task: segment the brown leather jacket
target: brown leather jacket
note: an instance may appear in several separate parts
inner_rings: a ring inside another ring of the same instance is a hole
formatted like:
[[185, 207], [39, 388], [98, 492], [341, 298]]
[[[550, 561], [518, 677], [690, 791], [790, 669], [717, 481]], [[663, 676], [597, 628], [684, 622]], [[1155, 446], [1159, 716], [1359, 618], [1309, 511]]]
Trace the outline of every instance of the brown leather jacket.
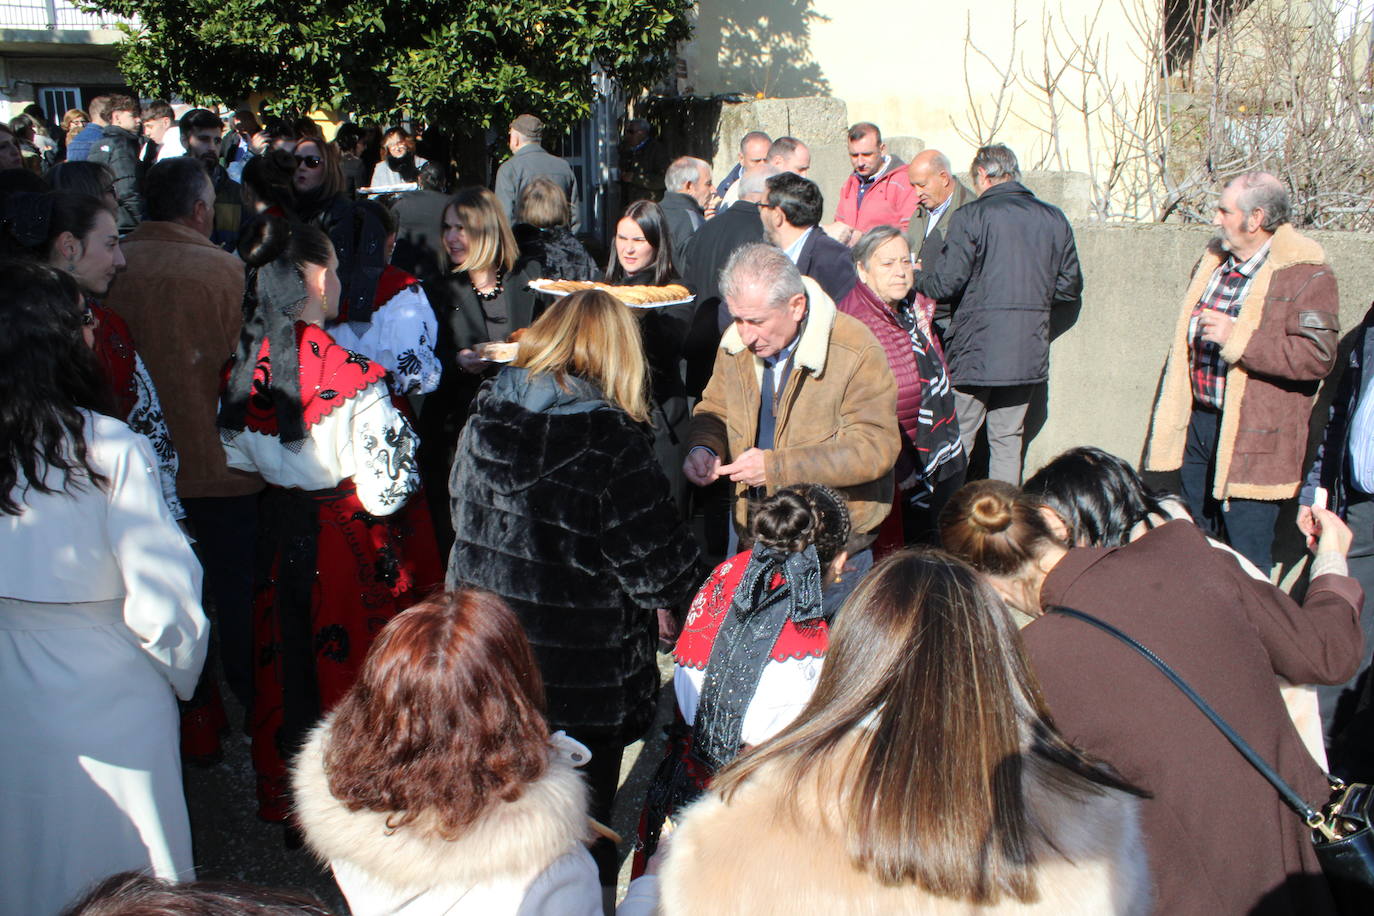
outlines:
[[[1282, 500], [1296, 495], [1302, 478], [1310, 414], [1318, 387], [1334, 366], [1339, 342], [1339, 301], [1335, 277], [1320, 245], [1285, 224], [1274, 233], [1269, 255], [1251, 285], [1221, 356], [1229, 363], [1213, 484], [1215, 499]], [[1191, 312], [1225, 255], [1214, 242], [1196, 267], [1184, 301], [1155, 407], [1144, 469], [1165, 472], [1181, 467], [1192, 403], [1187, 333]]]
[[[795, 364], [780, 398], [773, 448], [766, 453], [765, 470], [768, 494], [792, 484], [821, 483], [838, 489], [847, 499], [854, 532], [847, 547], [852, 553], [868, 546], [894, 503], [893, 467], [902, 443], [896, 417], [896, 385], [882, 347], [863, 322], [841, 313], [813, 280], [804, 277], [809, 303], [807, 321], [793, 358]], [[712, 375], [693, 416], [686, 447], [706, 446], [727, 463], [754, 445], [757, 435], [762, 361], [746, 349], [737, 329], [730, 327], [721, 340]], [[746, 486], [736, 484], [735, 523], [742, 534], [747, 526]]]

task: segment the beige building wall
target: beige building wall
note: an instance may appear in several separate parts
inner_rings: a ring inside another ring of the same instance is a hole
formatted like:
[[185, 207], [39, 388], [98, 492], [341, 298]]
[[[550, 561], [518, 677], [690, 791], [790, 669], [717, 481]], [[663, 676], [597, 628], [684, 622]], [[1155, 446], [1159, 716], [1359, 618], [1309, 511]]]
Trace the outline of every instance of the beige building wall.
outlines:
[[[1081, 98], [1086, 80], [1075, 68], [1062, 69], [1076, 47], [1091, 46], [1087, 61], [1089, 105], [1101, 101], [1102, 86], [1109, 82], [1124, 99], [1138, 93], [1151, 70], [1146, 61], [1162, 0], [1024, 0], [990, 3], [955, 2], [914, 4], [907, 0], [884, 0], [859, 6], [848, 0], [699, 0], [695, 36], [682, 52], [688, 69], [682, 88], [701, 94], [739, 92], [748, 96], [787, 97], [827, 95], [845, 100], [851, 121], [872, 120], [888, 135], [919, 137], [927, 147], [943, 149], [962, 171], [974, 153], [972, 111], [991, 117], [1005, 76], [1016, 78], [1006, 97], [1007, 114], [995, 137], [1016, 149], [1024, 168], [1044, 167], [1089, 171], [1092, 155], [1082, 116], [1061, 100], [1054, 114], [1032, 88], [1047, 68], [1062, 72], [1060, 87]], [[1045, 128], [1059, 118], [1059, 162], [1045, 159], [1055, 146]]]

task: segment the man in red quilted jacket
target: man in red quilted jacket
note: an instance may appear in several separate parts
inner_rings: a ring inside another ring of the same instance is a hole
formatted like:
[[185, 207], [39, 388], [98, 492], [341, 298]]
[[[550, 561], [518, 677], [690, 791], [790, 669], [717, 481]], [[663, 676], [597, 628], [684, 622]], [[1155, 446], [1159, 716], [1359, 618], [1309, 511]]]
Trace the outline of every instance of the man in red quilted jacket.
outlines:
[[905, 231], [918, 204], [916, 192], [906, 178], [906, 163], [897, 156], [889, 153], [877, 125], [862, 121], [851, 127], [848, 133], [848, 151], [854, 171], [842, 187], [834, 221], [825, 228], [828, 235], [845, 244], [853, 244], [865, 231], [880, 225], [891, 225]]

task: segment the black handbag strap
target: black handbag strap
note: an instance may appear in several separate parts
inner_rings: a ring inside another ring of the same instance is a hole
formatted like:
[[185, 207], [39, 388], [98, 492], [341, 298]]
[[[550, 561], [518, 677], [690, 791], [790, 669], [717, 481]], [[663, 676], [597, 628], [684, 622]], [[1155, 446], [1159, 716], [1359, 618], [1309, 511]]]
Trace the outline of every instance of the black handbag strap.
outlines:
[[1325, 822], [1323, 816], [1309, 805], [1231, 728], [1189, 684], [1151, 650], [1114, 626], [1091, 615], [1066, 607], [1051, 607], [1049, 612], [1081, 620], [1105, 632], [1131, 647], [1156, 667], [1200, 710], [1237, 750], [1276, 790], [1288, 806], [1312, 828], [1317, 829]]

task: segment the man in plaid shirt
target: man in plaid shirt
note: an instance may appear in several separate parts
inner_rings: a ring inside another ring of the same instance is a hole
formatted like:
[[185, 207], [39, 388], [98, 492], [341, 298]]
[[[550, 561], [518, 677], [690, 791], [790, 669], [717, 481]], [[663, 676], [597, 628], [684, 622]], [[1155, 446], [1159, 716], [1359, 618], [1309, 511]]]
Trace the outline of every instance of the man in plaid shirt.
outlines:
[[1334, 366], [1339, 330], [1336, 282], [1320, 246], [1288, 225], [1290, 206], [1286, 189], [1274, 175], [1253, 172], [1234, 179], [1222, 192], [1213, 221], [1219, 236], [1200, 263], [1190, 285], [1156, 406], [1145, 469], [1179, 471], [1181, 492], [1196, 521], [1211, 534], [1225, 539], [1266, 573], [1271, 567], [1274, 526], [1283, 501], [1296, 495], [1305, 454], [1308, 420], [1318, 385]]

